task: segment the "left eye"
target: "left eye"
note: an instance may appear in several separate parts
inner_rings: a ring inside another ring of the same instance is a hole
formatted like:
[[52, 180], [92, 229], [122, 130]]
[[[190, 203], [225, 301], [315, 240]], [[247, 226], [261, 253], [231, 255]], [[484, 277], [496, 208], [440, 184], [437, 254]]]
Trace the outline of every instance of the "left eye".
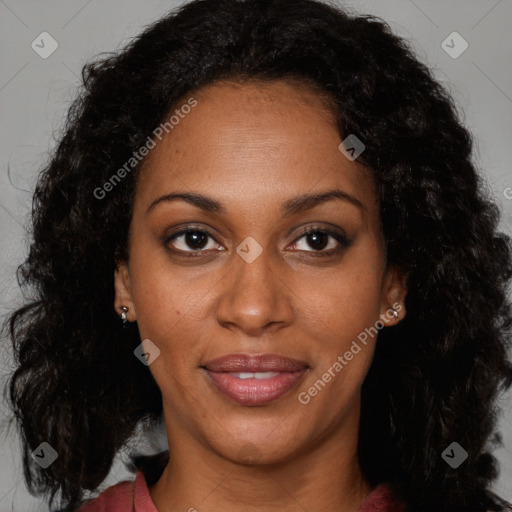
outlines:
[[299, 245], [299, 241], [304, 240], [306, 244], [313, 248], [313, 252], [306, 249], [297, 248], [304, 251], [309, 252], [330, 253], [334, 252], [339, 248], [338, 246], [344, 247], [348, 246], [348, 241], [342, 234], [327, 230], [323, 230], [316, 229], [304, 232], [298, 240], [293, 245]]

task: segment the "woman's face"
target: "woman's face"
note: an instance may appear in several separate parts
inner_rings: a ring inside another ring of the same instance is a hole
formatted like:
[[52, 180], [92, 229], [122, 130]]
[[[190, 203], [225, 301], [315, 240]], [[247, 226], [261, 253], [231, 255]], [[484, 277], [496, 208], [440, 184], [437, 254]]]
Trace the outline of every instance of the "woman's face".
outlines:
[[[149, 339], [161, 351], [149, 367], [162, 393], [165, 421], [170, 442], [199, 446], [233, 461], [257, 460], [263, 463], [282, 461], [311, 449], [323, 441], [357, 437], [361, 386], [371, 362], [376, 340], [374, 326], [396, 324], [389, 312], [393, 304], [402, 301], [405, 293], [399, 273], [386, 268], [385, 248], [380, 230], [377, 198], [368, 170], [339, 151], [340, 139], [333, 116], [317, 93], [289, 81], [247, 84], [216, 83], [193, 94], [193, 108], [181, 109], [178, 120], [147, 157], [137, 187], [130, 234], [129, 261], [116, 270], [116, 310], [122, 305], [129, 307], [128, 320], [137, 320], [142, 340]], [[190, 200], [172, 199], [171, 194], [189, 194]]]

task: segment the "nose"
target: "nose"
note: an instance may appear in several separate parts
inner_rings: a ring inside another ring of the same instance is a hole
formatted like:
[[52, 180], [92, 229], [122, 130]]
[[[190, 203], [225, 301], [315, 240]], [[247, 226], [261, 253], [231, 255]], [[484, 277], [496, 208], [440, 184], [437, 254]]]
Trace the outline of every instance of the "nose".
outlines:
[[293, 293], [290, 287], [286, 282], [286, 273], [276, 260], [269, 257], [268, 251], [264, 250], [254, 261], [248, 262], [237, 254], [233, 254], [232, 268], [224, 279], [217, 305], [216, 312], [218, 323], [224, 327], [232, 330], [239, 329], [247, 336], [259, 337], [267, 332], [276, 330], [290, 325], [293, 321], [294, 309]]

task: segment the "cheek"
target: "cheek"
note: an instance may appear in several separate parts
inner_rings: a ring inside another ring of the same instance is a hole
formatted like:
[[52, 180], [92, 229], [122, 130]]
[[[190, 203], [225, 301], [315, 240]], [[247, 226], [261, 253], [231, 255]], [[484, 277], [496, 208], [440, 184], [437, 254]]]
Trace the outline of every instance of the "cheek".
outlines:
[[201, 344], [197, 341], [205, 336], [201, 331], [204, 323], [198, 317], [198, 312], [201, 308], [201, 295], [197, 289], [192, 289], [188, 283], [179, 279], [179, 275], [154, 266], [150, 270], [146, 269], [144, 273], [136, 274], [139, 280], [134, 279], [133, 293], [137, 312], [137, 321], [141, 339], [149, 339], [160, 349], [160, 355], [149, 368], [166, 402], [182, 411], [183, 416], [194, 399], [192, 376], [197, 372], [197, 363], [201, 357]]
[[199, 351], [198, 340], [202, 338], [201, 329], [204, 322], [199, 317], [201, 306], [201, 294], [195, 293], [188, 287], [174, 280], [160, 278], [154, 281], [149, 280], [145, 282], [144, 288], [134, 292], [137, 315], [137, 321], [141, 339], [150, 338], [159, 348], [167, 364], [185, 369], [187, 361], [193, 361], [195, 352]]
[[150, 339], [160, 350], [160, 356], [148, 367], [162, 390], [162, 383], [172, 382], [172, 377], [176, 376], [176, 370], [184, 367], [183, 355], [187, 353], [186, 346], [194, 348], [194, 344], [188, 339], [183, 336], [187, 328], [194, 300], [189, 291], [177, 278], [177, 273], [169, 271], [164, 262], [144, 251], [144, 246], [139, 245], [130, 253], [130, 274], [132, 294], [137, 317], [137, 323], [141, 340]]
[[315, 342], [310, 353], [315, 363], [307, 380], [299, 391], [298, 400], [311, 413], [315, 412], [314, 416], [324, 418], [327, 423], [339, 421], [359, 397], [359, 391], [371, 364], [377, 339], [381, 297], [380, 290], [381, 277], [378, 264], [364, 267], [360, 264], [346, 265], [343, 270], [324, 281], [316, 281], [315, 293], [309, 293], [309, 307], [302, 310], [307, 317], [299, 320], [305, 337]]
[[363, 244], [358, 251], [347, 252], [346, 257], [340, 265], [321, 272], [297, 274], [297, 279], [292, 283], [294, 294], [300, 299], [298, 309], [302, 314], [308, 317], [307, 321], [303, 318], [303, 325], [311, 327], [325, 333], [327, 340], [334, 340], [335, 344], [340, 345], [340, 339], [346, 341], [353, 339], [366, 328], [374, 325], [379, 318], [381, 303], [382, 262], [374, 244]]
[[154, 241], [145, 239], [141, 234], [133, 244], [130, 259], [130, 275], [133, 298], [137, 315], [137, 320], [141, 337], [157, 338], [161, 339], [166, 332], [171, 333], [178, 324], [187, 316], [194, 314], [194, 308], [200, 300], [200, 296], [190, 285], [188, 271], [171, 265], [162, 248], [156, 246]]

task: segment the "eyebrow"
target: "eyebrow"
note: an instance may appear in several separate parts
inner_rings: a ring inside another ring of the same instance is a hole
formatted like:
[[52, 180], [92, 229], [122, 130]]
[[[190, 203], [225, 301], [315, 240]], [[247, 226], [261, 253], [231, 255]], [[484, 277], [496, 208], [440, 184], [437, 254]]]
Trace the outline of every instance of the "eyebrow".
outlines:
[[[355, 197], [339, 189], [332, 189], [321, 193], [301, 195], [290, 199], [284, 202], [281, 207], [281, 212], [284, 217], [290, 216], [310, 209], [325, 202], [335, 199], [347, 202], [363, 210], [366, 210], [365, 206]], [[171, 193], [162, 196], [153, 201], [146, 211], [146, 214], [159, 204], [180, 200], [184, 201], [208, 213], [219, 214], [226, 214], [228, 209], [219, 201], [213, 198], [197, 193]]]

